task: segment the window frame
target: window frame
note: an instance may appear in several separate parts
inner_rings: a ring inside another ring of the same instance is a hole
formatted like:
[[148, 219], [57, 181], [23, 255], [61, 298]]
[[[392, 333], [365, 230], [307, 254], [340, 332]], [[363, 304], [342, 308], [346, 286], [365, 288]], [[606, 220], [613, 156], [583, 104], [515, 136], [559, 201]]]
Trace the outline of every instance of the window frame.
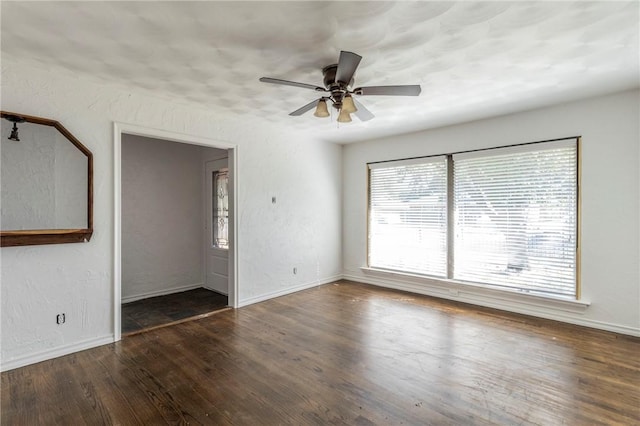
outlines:
[[[582, 141], [580, 135], [553, 139], [469, 150], [413, 157], [408, 158], [367, 162], [367, 198], [366, 221], [366, 269], [384, 271], [394, 274], [421, 277], [432, 280], [448, 283], [459, 284], [470, 287], [479, 287], [506, 293], [527, 294], [550, 299], [569, 301], [579, 301], [581, 297], [581, 180], [582, 173], [581, 150]], [[548, 294], [536, 292], [530, 293], [534, 289], [503, 287], [487, 283], [458, 280], [453, 278], [455, 226], [454, 219], [454, 202], [453, 159], [455, 155], [478, 153], [486, 151], [495, 151], [509, 149], [526, 151], [535, 151], [535, 145], [554, 143], [552, 142], [565, 142], [575, 145], [576, 161], [575, 188], [576, 192], [575, 211], [575, 251], [574, 290], [572, 295]], [[416, 162], [442, 156], [446, 156], [447, 171], [446, 176], [447, 200], [446, 223], [446, 249], [447, 269], [446, 278], [407, 271], [372, 266], [370, 262], [371, 228], [370, 224], [372, 212], [371, 173], [371, 167], [378, 168], [384, 164], [407, 162]]]

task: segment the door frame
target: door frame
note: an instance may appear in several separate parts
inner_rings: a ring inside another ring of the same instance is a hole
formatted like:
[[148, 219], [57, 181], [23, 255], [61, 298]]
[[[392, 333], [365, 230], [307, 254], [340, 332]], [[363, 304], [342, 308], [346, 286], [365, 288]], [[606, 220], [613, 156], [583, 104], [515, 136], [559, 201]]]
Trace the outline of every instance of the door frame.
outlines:
[[238, 181], [238, 145], [231, 143], [202, 137], [118, 122], [113, 122], [114, 138], [113, 162], [114, 188], [113, 196], [114, 208], [114, 225], [113, 270], [113, 310], [114, 342], [121, 340], [121, 304], [122, 286], [121, 277], [122, 235], [121, 198], [122, 134], [133, 135], [189, 144], [228, 150], [228, 162], [230, 186], [230, 203], [229, 225], [230, 229], [229, 242], [229, 285], [228, 304], [234, 308], [238, 308], [238, 237], [238, 211], [237, 207]]

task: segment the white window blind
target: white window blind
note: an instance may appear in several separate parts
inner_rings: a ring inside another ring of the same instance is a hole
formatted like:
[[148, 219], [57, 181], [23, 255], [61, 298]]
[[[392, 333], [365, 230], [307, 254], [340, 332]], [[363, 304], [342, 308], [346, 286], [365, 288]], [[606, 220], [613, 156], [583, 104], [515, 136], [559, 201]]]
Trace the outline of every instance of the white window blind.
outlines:
[[446, 156], [412, 160], [369, 164], [369, 265], [373, 267], [446, 277], [447, 265], [447, 179]]
[[576, 296], [577, 176], [577, 140], [563, 141], [453, 155], [454, 171], [454, 230], [453, 279], [519, 289], [530, 292], [566, 296]]

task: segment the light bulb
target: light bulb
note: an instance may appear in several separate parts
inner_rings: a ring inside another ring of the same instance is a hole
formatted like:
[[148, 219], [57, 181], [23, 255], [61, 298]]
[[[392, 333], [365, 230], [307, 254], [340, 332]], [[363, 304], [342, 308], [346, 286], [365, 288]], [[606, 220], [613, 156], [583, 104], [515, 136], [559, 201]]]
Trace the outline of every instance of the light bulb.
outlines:
[[341, 123], [347, 123], [352, 121], [352, 120], [349, 113], [343, 108], [340, 111], [337, 121]]
[[327, 117], [330, 115], [327, 107], [326, 100], [322, 99], [321, 98], [318, 102], [316, 109], [314, 113], [314, 116], [319, 117]]
[[347, 113], [353, 113], [357, 111], [357, 109], [351, 96], [352, 95], [346, 95], [343, 100], [342, 109]]

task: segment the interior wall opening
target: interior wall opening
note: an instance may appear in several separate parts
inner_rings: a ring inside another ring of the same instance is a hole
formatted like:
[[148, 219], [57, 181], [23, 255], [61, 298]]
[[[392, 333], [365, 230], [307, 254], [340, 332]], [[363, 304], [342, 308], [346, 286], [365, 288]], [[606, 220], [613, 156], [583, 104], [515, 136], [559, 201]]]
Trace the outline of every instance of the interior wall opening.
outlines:
[[234, 148], [206, 146], [199, 141], [179, 140], [172, 137], [164, 138], [137, 132], [121, 132], [116, 150], [116, 167], [119, 171], [116, 210], [117, 221], [116, 242], [115, 341], [121, 337], [211, 315], [236, 305], [233, 203], [234, 182], [233, 175]]

